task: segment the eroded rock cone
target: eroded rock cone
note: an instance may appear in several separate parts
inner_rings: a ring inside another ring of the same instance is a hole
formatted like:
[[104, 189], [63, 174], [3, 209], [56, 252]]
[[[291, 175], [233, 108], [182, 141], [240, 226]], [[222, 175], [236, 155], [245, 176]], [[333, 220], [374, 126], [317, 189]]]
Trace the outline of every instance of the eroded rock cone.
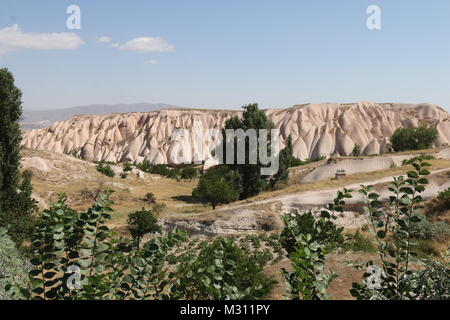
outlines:
[[[178, 142], [181, 152], [193, 158], [197, 150], [183, 139], [177, 142], [170, 139], [174, 130], [179, 128], [202, 133], [209, 129], [221, 129], [228, 118], [234, 115], [241, 115], [240, 111], [229, 111], [182, 109], [167, 109], [162, 111], [100, 115], [87, 115], [75, 116], [65, 121], [55, 123], [49, 128], [32, 130], [24, 132], [22, 144], [28, 148], [37, 149], [78, 156], [93, 161], [111, 161], [115, 162], [130, 161], [142, 162], [146, 158], [152, 163], [171, 163], [170, 153]], [[316, 104], [298, 105], [285, 109], [269, 109], [265, 111], [269, 118], [281, 132], [282, 147], [289, 134], [292, 138], [295, 156], [301, 159], [312, 158], [329, 155], [349, 155], [355, 144], [359, 144], [364, 155], [386, 152], [389, 138], [398, 127], [415, 127], [426, 124], [434, 124], [439, 132], [438, 146], [450, 144], [450, 114], [438, 106], [430, 104], [382, 104], [366, 102], [359, 102], [350, 104]], [[212, 139], [205, 139], [201, 144], [201, 148], [207, 148], [213, 143]]]

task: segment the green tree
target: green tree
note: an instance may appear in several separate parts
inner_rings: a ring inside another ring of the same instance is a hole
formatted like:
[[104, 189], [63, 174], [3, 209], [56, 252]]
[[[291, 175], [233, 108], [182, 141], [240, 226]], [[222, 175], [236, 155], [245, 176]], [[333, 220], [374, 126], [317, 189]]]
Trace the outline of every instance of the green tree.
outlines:
[[179, 169], [175, 168], [171, 169], [167, 169], [167, 173], [165, 175], [167, 178], [172, 179], [179, 181], [180, 179], [181, 173]]
[[22, 112], [22, 103], [21, 99], [22, 95], [21, 91], [15, 86], [13, 75], [7, 69], [3, 68], [0, 71], [0, 145], [2, 158], [0, 164], [0, 171], [2, 178], [0, 188], [2, 198], [11, 198], [15, 196], [17, 187], [19, 183], [20, 149], [20, 143], [22, 138], [19, 121], [21, 120]]
[[358, 157], [361, 156], [361, 149], [359, 145], [360, 144], [355, 144], [352, 151], [351, 155], [354, 157]]
[[157, 232], [161, 230], [157, 223], [157, 219], [150, 210], [145, 210], [143, 207], [142, 210], [129, 214], [128, 219], [128, 229], [134, 240], [138, 250], [140, 247], [140, 241], [143, 236], [148, 233]]
[[32, 187], [31, 182], [32, 174], [30, 170], [25, 170], [21, 175], [21, 180], [16, 193], [17, 194], [5, 202], [12, 204], [8, 211], [5, 209], [6, 214], [2, 217], [0, 215], [0, 223], [9, 226], [9, 234], [11, 235], [12, 239], [16, 241], [20, 248], [23, 241], [30, 238], [35, 224], [33, 214], [37, 212], [38, 208], [36, 200], [32, 198]]
[[[242, 186], [242, 192], [239, 198], [244, 199], [253, 196], [261, 192], [266, 186], [266, 180], [260, 173], [262, 165], [259, 161], [255, 164], [249, 164], [249, 153], [254, 152], [258, 153], [258, 146], [251, 146], [246, 138], [245, 145], [245, 149], [246, 153], [245, 158], [245, 164], [237, 164], [237, 154], [235, 154], [235, 159], [234, 164], [229, 166], [242, 176], [243, 185]], [[242, 120], [237, 116], [232, 117], [225, 122], [225, 129], [241, 129], [245, 131], [251, 129], [255, 129], [259, 139], [259, 129], [273, 129], [274, 125], [267, 117], [263, 110], [260, 111], [257, 104], [250, 104], [242, 107], [244, 110]], [[268, 141], [268, 149], [270, 152], [270, 134], [269, 132]], [[224, 143], [224, 154], [226, 154], [226, 143]], [[224, 131], [224, 137], [223, 141], [226, 141], [226, 136]], [[235, 146], [237, 143], [235, 140]]]
[[15, 85], [13, 75], [4, 67], [0, 72], [0, 161], [0, 226], [9, 228], [9, 233], [12, 239], [20, 245], [25, 238], [30, 234], [33, 221], [32, 215], [36, 210], [36, 203], [31, 197], [32, 192], [31, 181], [31, 173], [27, 172], [23, 174], [22, 179], [20, 173], [21, 148], [20, 144], [22, 139], [21, 131], [19, 122], [22, 115], [22, 103], [21, 99], [22, 93]]
[[423, 126], [416, 128], [397, 128], [391, 138], [391, 143], [393, 148], [396, 152], [408, 150], [418, 150], [431, 148], [433, 143], [435, 142], [438, 137], [438, 132], [436, 128], [432, 127]]
[[215, 170], [208, 172], [203, 176], [199, 180], [197, 187], [193, 190], [192, 195], [195, 198], [207, 203], [210, 203], [213, 209], [215, 209], [217, 205], [223, 203], [228, 203], [237, 200], [239, 197], [239, 193], [233, 186], [226, 178], [228, 177], [233, 179], [237, 178], [234, 174], [230, 174], [229, 169], [225, 166], [220, 170]]
[[183, 179], [188, 180], [186, 179], [192, 180], [192, 179], [197, 177], [198, 173], [198, 170], [195, 168], [191, 166], [185, 168], [183, 168], [181, 172], [181, 179]]
[[277, 173], [270, 179], [270, 184], [273, 189], [277, 183], [281, 183], [285, 184], [288, 182], [289, 174], [289, 168], [295, 163], [295, 159], [293, 155], [293, 150], [292, 139], [290, 135], [287, 140], [286, 147], [280, 151], [279, 158], [279, 168]]

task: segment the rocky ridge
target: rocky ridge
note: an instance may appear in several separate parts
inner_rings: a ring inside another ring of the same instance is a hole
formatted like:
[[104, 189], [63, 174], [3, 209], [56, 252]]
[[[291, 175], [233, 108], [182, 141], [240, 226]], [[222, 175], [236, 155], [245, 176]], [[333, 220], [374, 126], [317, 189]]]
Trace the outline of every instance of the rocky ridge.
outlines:
[[[174, 130], [180, 128], [195, 131], [204, 132], [209, 129], [219, 129], [223, 127], [226, 120], [234, 115], [242, 116], [240, 111], [222, 110], [178, 109], [165, 109], [160, 111], [110, 114], [106, 115], [85, 115], [75, 116], [67, 120], [55, 123], [49, 128], [31, 130], [24, 132], [22, 144], [28, 148], [72, 155], [93, 161], [108, 161], [117, 162], [132, 161], [141, 162], [146, 158], [152, 163], [171, 163], [170, 155], [176, 145], [194, 157], [194, 152], [186, 141], [174, 141], [170, 139]], [[450, 114], [438, 106], [430, 104], [402, 104], [360, 102], [347, 104], [337, 104], [333, 103], [297, 105], [286, 109], [265, 109], [266, 114], [280, 131], [282, 144], [290, 134], [292, 138], [295, 156], [301, 159], [312, 158], [329, 155], [350, 155], [355, 144], [359, 144], [364, 155], [386, 153], [390, 135], [399, 127], [415, 127], [425, 124], [435, 125], [439, 133], [439, 138], [435, 145], [440, 146], [450, 144]], [[204, 149], [214, 143], [212, 138], [203, 140]]]

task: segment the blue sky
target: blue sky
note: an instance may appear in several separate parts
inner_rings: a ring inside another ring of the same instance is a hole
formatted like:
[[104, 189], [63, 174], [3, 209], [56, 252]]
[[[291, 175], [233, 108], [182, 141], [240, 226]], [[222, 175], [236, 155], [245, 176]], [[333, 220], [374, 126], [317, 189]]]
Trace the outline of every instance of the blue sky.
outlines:
[[[25, 109], [48, 109], [90, 104], [161, 102], [185, 106], [215, 108], [236, 108], [251, 102], [258, 102], [261, 107], [282, 107], [311, 102], [351, 102], [355, 101], [436, 103], [450, 111], [450, 1], [386, 0], [298, 0], [294, 1], [238, 0], [195, 0], [103, 1], [97, 0], [41, 1], [1, 0], [0, 5], [0, 66], [9, 68], [15, 75], [17, 84], [23, 91]], [[81, 9], [81, 30], [68, 30], [66, 7], [76, 3]], [[381, 30], [368, 30], [366, 8], [374, 4], [381, 8]], [[132, 40], [140, 37], [158, 39], [166, 49], [137, 51]], [[48, 40], [32, 43], [38, 34], [62, 33], [69, 39], [61, 45], [66, 49], [56, 48]], [[19, 34], [24, 43], [10, 37], [2, 40], [2, 35]], [[97, 42], [101, 36], [111, 38], [110, 42]]]

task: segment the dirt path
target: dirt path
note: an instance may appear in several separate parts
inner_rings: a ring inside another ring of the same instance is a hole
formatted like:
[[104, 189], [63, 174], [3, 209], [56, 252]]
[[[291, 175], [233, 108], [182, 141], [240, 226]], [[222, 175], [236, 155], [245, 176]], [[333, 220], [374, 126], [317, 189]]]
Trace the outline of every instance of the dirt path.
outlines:
[[[216, 209], [215, 212], [228, 210], [232, 210], [279, 201], [282, 203], [282, 212], [288, 212], [293, 209], [300, 209], [304, 207], [318, 206], [322, 206], [332, 201], [335, 197], [337, 192], [343, 188], [337, 188], [325, 190], [311, 191], [285, 195], [262, 200], [258, 200], [250, 203], [234, 205], [227, 205]], [[362, 201], [361, 195], [356, 191], [360, 189], [360, 185], [378, 185], [393, 181], [393, 176], [387, 177], [346, 186], [347, 189], [353, 190], [353, 198], [349, 199], [348, 203], [357, 203]], [[449, 181], [441, 185], [439, 185], [431, 181], [429, 185], [427, 185], [426, 191], [421, 195], [425, 198], [429, 198], [434, 196], [441, 190], [450, 187], [450, 181]], [[447, 168], [436, 170], [431, 172], [431, 175], [433, 175], [448, 171], [450, 169]], [[383, 189], [380, 193], [382, 199], [387, 199], [389, 191]]]

